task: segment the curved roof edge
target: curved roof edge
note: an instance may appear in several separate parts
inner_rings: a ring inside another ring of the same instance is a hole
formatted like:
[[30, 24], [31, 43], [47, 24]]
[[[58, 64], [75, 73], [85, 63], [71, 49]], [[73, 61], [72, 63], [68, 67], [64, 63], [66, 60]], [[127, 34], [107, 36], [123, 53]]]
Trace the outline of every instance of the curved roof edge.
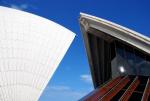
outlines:
[[[89, 28], [94, 28], [101, 31], [106, 33], [121, 40], [126, 42], [140, 49], [141, 50], [145, 51], [146, 53], [150, 54], [150, 38], [139, 33], [127, 28], [112, 22], [105, 20], [104, 19], [89, 15], [84, 13], [80, 13], [80, 23], [82, 26], [80, 27], [84, 27], [85, 31], [88, 31]], [[84, 31], [83, 33], [85, 33]]]
[[18, 13], [30, 16], [36, 18], [37, 18], [43, 21], [48, 22], [51, 24], [52, 24], [61, 28], [65, 30], [63, 31], [65, 31], [72, 34], [73, 38], [74, 36], [75, 38], [76, 34], [67, 28], [51, 20], [38, 15], [36, 15], [36, 14], [25, 11], [13, 8], [4, 6], [0, 6], [0, 10], [7, 11], [13, 12], [12, 11], [14, 12], [12, 13]]

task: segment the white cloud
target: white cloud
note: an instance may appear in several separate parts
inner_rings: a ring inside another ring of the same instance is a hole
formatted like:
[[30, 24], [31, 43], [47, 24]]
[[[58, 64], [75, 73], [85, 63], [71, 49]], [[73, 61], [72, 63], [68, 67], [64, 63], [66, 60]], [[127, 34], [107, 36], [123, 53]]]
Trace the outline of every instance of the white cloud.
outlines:
[[47, 86], [44, 92], [39, 101], [76, 101], [80, 99], [85, 96], [85, 95], [89, 93], [89, 92], [78, 90], [74, 90], [72, 89], [68, 86], [60, 85], [56, 85], [58, 86]]
[[24, 10], [28, 8], [30, 6], [27, 4], [16, 5], [14, 4], [10, 4], [10, 7], [15, 9]]
[[87, 74], [84, 74], [80, 76], [81, 80], [82, 80], [87, 83], [90, 83], [91, 85], [92, 81], [91, 75]]
[[60, 86], [50, 86], [49, 89], [60, 91], [63, 91], [70, 90], [70, 87], [62, 85], [58, 85]]
[[34, 5], [30, 3], [26, 2], [27, 3], [14, 4], [14, 2], [12, 1], [2, 0], [2, 3], [12, 8], [20, 10], [24, 10], [29, 8], [29, 7], [33, 9], [37, 9], [38, 8]]

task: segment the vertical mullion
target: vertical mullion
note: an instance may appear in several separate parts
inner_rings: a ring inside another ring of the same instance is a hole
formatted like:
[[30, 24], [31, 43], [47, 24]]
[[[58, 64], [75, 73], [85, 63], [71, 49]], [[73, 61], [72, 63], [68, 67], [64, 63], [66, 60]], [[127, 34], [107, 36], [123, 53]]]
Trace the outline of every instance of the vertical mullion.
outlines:
[[134, 80], [125, 92], [120, 99], [120, 101], [128, 101], [128, 99], [129, 99], [136, 88], [140, 83], [140, 81], [137, 76], [136, 76]]
[[97, 100], [105, 94], [118, 83], [121, 79], [121, 77], [118, 77], [110, 81], [105, 85], [102, 87], [95, 90], [87, 96], [84, 98], [83, 97], [84, 101], [96, 101]]
[[150, 79], [148, 78], [146, 86], [143, 94], [142, 99], [141, 101], [148, 101], [148, 98], [150, 94]]
[[125, 77], [114, 87], [106, 94], [99, 100], [101, 101], [109, 101], [122, 89], [130, 80], [128, 76]]

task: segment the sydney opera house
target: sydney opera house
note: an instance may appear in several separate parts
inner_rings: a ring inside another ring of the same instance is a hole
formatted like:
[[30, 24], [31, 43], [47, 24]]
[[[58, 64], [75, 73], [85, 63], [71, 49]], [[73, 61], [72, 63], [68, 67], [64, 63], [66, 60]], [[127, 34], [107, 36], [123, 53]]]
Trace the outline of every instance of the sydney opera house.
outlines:
[[[49, 20], [33, 14], [22, 11], [17, 10], [10, 8], [0, 6], [0, 101], [37, 101], [51, 78], [68, 49], [72, 42], [75, 36], [75, 34], [62, 26]], [[92, 77], [93, 83], [95, 89], [89, 94], [81, 99], [81, 101], [150, 101], [150, 38], [143, 35], [127, 28], [106, 20], [92, 16], [87, 14], [81, 13], [79, 21], [81, 30], [83, 37], [88, 59]]]
[[0, 6], [0, 101], [38, 101], [38, 100], [44, 89], [48, 83], [56, 69], [66, 52], [74, 38], [75, 34], [74, 33], [59, 25], [47, 19], [40, 17], [36, 15], [32, 14], [26, 12]]
[[95, 89], [94, 91], [93, 91], [89, 94], [81, 99], [81, 101], [150, 101], [150, 38], [143, 35], [139, 33], [119, 25], [109, 21], [86, 14], [82, 13], [81, 12], [80, 19], [80, 24], [81, 30], [83, 34], [84, 42], [89, 62], [93, 82]]

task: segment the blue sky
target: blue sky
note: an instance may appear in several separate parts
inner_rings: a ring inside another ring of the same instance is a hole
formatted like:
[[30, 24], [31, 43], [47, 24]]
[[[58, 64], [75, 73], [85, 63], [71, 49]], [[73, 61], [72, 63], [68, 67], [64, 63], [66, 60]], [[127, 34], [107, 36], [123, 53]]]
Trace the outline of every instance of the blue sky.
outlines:
[[0, 5], [6, 6], [22, 10], [39, 15], [40, 16], [47, 18], [55, 22], [60, 24], [76, 33], [76, 37], [73, 42], [67, 53], [62, 61], [59, 66], [44, 92], [41, 97], [39, 101], [76, 101], [88, 93], [93, 89], [93, 86], [91, 80], [89, 68], [85, 50], [83, 42], [82, 35], [80, 31], [78, 20], [79, 16], [79, 13], [82, 12], [97, 16], [117, 23], [132, 29], [134, 30], [150, 37], [150, 4], [149, 0], [0, 0]]

